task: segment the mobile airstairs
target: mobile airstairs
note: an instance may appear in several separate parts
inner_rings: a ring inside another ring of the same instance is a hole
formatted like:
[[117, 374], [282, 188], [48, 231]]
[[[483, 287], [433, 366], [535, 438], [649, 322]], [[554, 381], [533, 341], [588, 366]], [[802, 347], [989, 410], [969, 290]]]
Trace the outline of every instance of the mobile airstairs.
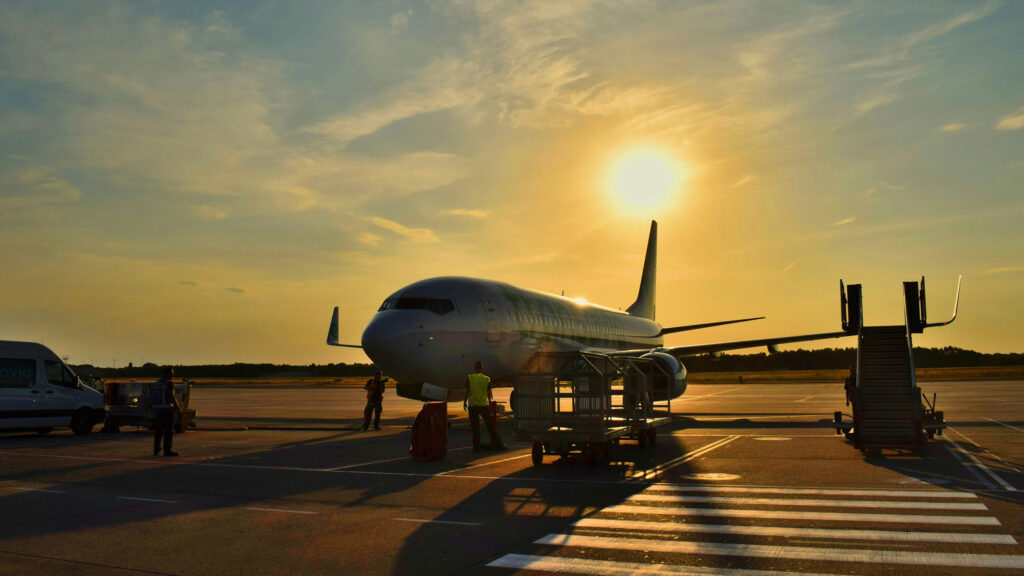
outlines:
[[945, 425], [942, 412], [935, 409], [935, 396], [929, 401], [917, 385], [913, 356], [913, 334], [921, 334], [925, 328], [951, 324], [956, 318], [960, 284], [958, 279], [953, 315], [948, 321], [928, 324], [927, 319], [924, 279], [919, 282], [904, 282], [905, 320], [904, 325], [863, 327], [861, 285], [855, 284], [845, 288], [840, 282], [843, 330], [858, 337], [856, 363], [847, 382], [847, 398], [852, 407], [852, 422], [843, 422], [842, 412], [835, 412], [836, 433], [846, 433], [857, 448], [865, 452], [883, 449], [917, 450], [936, 434], [941, 435]]

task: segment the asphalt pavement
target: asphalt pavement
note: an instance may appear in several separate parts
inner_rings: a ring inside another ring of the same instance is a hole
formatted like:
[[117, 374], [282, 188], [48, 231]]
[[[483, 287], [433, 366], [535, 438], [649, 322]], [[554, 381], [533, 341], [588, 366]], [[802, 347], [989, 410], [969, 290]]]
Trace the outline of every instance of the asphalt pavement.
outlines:
[[832, 413], [846, 408], [841, 383], [691, 385], [684, 398], [671, 403], [675, 417], [651, 447], [627, 440], [612, 450], [609, 463], [591, 467], [585, 458], [546, 456], [542, 465], [532, 466], [529, 444], [512, 442], [512, 420], [502, 417], [499, 427], [509, 450], [473, 453], [462, 404], [451, 402], [448, 456], [444, 462], [420, 462], [409, 459], [410, 427], [421, 403], [386, 395], [381, 431], [360, 432], [364, 391], [340, 388], [194, 388], [191, 401], [199, 416], [197, 429], [175, 437], [176, 458], [152, 457], [152, 437], [142, 429], [77, 437], [69, 432], [0, 434], [0, 574], [692, 574], [730, 576], [801, 574], [1021, 574], [1024, 564], [1024, 382], [922, 382], [921, 388], [936, 395], [950, 428], [918, 452], [861, 453], [831, 427]]

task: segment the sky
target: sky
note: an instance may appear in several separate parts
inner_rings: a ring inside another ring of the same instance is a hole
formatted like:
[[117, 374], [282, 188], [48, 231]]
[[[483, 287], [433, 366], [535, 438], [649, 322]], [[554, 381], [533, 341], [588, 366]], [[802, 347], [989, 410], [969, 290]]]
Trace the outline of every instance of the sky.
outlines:
[[[327, 347], [325, 339], [333, 306], [341, 306], [341, 341], [355, 343], [384, 298], [413, 281], [443, 275], [482, 277], [625, 309], [635, 299], [650, 220], [659, 221], [657, 321], [668, 326], [764, 315], [766, 320], [670, 336], [665, 343], [680, 345], [838, 330], [839, 279], [863, 285], [866, 324], [902, 324], [901, 282], [927, 277], [929, 320], [949, 317], [958, 273], [965, 275], [958, 320], [914, 338], [917, 346], [954, 346], [986, 352], [1024, 352], [1024, 47], [1024, 2], [607, 1], [155, 2], [0, 2], [0, 339], [42, 341], [75, 364], [367, 362], [360, 350]], [[849, 340], [809, 346], [854, 346]]]

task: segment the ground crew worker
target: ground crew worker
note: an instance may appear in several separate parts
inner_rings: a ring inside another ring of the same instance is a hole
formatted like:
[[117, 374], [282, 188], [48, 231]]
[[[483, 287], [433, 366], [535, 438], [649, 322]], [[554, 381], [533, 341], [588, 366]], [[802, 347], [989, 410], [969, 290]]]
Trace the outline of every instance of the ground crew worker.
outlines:
[[846, 389], [846, 405], [849, 406], [852, 399], [853, 401], [853, 389], [857, 387], [857, 366], [850, 366], [850, 375], [846, 377], [846, 380], [843, 384], [843, 388]]
[[161, 436], [163, 440], [163, 448], [164, 456], [178, 456], [172, 449], [174, 420], [176, 414], [181, 415], [181, 407], [174, 394], [173, 369], [169, 365], [163, 369], [163, 377], [150, 385], [150, 395], [151, 407], [154, 413], [153, 427], [154, 431], [154, 438], [153, 455], [156, 456], [160, 453]]
[[473, 440], [473, 451], [478, 453], [481, 449], [479, 427], [479, 420], [482, 416], [490, 437], [489, 449], [502, 450], [506, 448], [496, 430], [493, 414], [490, 410], [490, 403], [492, 399], [491, 379], [482, 373], [482, 363], [478, 361], [474, 364], [475, 372], [467, 376], [466, 391], [463, 406], [467, 410], [467, 401]]
[[361, 430], [364, 431], [368, 430], [371, 415], [374, 415], [374, 430], [380, 430], [380, 420], [382, 409], [382, 403], [386, 380], [382, 375], [382, 370], [377, 370], [373, 378], [369, 379], [364, 387], [367, 392], [366, 396], [367, 402], [364, 412], [364, 418]]

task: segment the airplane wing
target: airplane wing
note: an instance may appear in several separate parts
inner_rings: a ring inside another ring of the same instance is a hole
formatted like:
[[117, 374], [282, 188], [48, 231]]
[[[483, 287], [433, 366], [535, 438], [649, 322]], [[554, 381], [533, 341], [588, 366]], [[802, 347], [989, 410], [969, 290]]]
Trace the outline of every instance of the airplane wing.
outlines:
[[362, 345], [346, 344], [339, 343], [338, 339], [339, 327], [338, 329], [339, 315], [339, 307], [335, 306], [334, 309], [332, 318], [326, 343], [329, 345], [342, 347], [357, 348], [362, 348]]
[[766, 317], [762, 316], [763, 317], [755, 317], [740, 319], [725, 321], [721, 321], [699, 324], [671, 327], [666, 327], [661, 329], [659, 336], [667, 334], [707, 328], [736, 323], [746, 322], [756, 320], [764, 319]]
[[665, 352], [677, 357], [710, 353], [766, 346], [770, 352], [776, 352], [778, 345], [799, 342], [843, 337], [852, 335], [845, 332], [834, 332], [751, 340], [679, 346], [672, 346], [659, 348], [616, 351], [608, 354], [615, 356], [632, 356], [641, 355], [654, 351]]

